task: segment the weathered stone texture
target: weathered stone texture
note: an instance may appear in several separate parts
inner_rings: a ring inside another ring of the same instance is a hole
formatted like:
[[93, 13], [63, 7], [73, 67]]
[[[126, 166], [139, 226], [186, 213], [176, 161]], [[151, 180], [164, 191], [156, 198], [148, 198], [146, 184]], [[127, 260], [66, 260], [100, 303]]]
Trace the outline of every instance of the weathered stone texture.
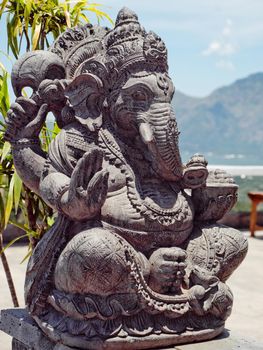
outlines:
[[[174, 86], [168, 74], [167, 51], [164, 42], [154, 33], [145, 31], [134, 12], [125, 8], [118, 13], [114, 30], [90, 25], [69, 29], [59, 37], [47, 52], [37, 51], [25, 55], [15, 64], [12, 75], [12, 84], [17, 97], [8, 114], [8, 125], [5, 138], [11, 142], [16, 169], [26, 185], [42, 197], [58, 214], [54, 225], [39, 242], [28, 264], [25, 288], [26, 305], [39, 328], [34, 325], [34, 337], [41, 331], [59, 348], [67, 346], [80, 349], [147, 349], [213, 338], [223, 331], [225, 319], [231, 314], [233, 296], [225, 281], [242, 261], [247, 251], [247, 242], [239, 232], [217, 223], [236, 203], [237, 187], [230, 175], [221, 170], [208, 172], [206, 158], [196, 153], [186, 165], [182, 164], [178, 144], [179, 131], [171, 103], [174, 92]], [[39, 135], [48, 112], [53, 112], [61, 131], [52, 142], [47, 153], [43, 152]], [[31, 86], [34, 94], [29, 98], [21, 97], [21, 91], [24, 86]]]

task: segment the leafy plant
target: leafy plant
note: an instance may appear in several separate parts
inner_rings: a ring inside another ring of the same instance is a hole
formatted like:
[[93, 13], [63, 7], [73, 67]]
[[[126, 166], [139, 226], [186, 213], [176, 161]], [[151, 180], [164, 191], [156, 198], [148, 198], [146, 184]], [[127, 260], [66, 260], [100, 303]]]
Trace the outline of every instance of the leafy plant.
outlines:
[[95, 14], [99, 23], [103, 18], [111, 22], [111, 18], [105, 12], [101, 10], [101, 5], [96, 3], [91, 3], [87, 0], [75, 1], [45, 0], [3, 0], [0, 10], [0, 17], [4, 12], [8, 12], [7, 19], [8, 49], [10, 48], [17, 59], [22, 46], [23, 39], [26, 41], [26, 51], [41, 49], [49, 46], [49, 34], [53, 34], [53, 39], [56, 39], [66, 28], [75, 26], [84, 22], [90, 22], [89, 16], [88, 18], [85, 12], [91, 12]]
[[[9, 153], [10, 151], [10, 145], [3, 141], [3, 133], [5, 130], [5, 123], [0, 120], [0, 154], [1, 158], [0, 167], [0, 245], [1, 259], [5, 272], [9, 288], [13, 302], [15, 307], [19, 306], [17, 297], [12, 277], [7, 258], [3, 250], [3, 231], [7, 224], [13, 204], [13, 198], [14, 182], [15, 182], [11, 156]], [[8, 74], [2, 64], [0, 66], [0, 111], [4, 117], [7, 113], [9, 108], [10, 102], [8, 90]], [[10, 190], [9, 184], [13, 185], [12, 186], [12, 190]]]
[[[14, 285], [4, 250], [22, 237], [29, 237], [29, 248], [28, 253], [24, 259], [28, 258], [37, 242], [54, 221], [54, 213], [39, 197], [28, 189], [22, 182], [15, 170], [9, 143], [3, 140], [6, 127], [5, 120], [10, 106], [9, 83], [10, 75], [0, 61], [0, 254], [6, 275], [14, 306], [18, 306]], [[6, 13], [7, 27], [7, 49], [17, 58], [26, 51], [49, 48], [49, 42], [57, 38], [67, 28], [91, 21], [86, 13], [94, 13], [99, 23], [103, 18], [112, 23], [110, 18], [102, 9], [102, 4], [91, 3], [87, 0], [77, 1], [45, 0], [3, 0], [0, 4], [0, 21]], [[25, 234], [17, 238], [3, 248], [3, 231], [9, 223], [23, 230]], [[42, 146], [46, 151], [50, 142], [60, 130], [55, 122], [51, 129], [45, 125], [41, 130]]]

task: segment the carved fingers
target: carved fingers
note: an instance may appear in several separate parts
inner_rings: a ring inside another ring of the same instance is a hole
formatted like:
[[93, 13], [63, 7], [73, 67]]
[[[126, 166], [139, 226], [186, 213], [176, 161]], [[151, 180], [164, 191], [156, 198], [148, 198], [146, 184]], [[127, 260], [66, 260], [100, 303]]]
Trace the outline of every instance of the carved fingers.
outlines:
[[12, 104], [8, 112], [7, 117], [7, 127], [5, 137], [5, 139], [11, 142], [18, 140], [22, 138], [37, 138], [44, 123], [48, 110], [47, 104], [43, 104], [40, 108], [38, 107], [34, 100], [23, 97], [17, 98], [15, 103]]
[[179, 261], [177, 262], [185, 261], [186, 256], [186, 252], [182, 249], [177, 247], [171, 247], [169, 248], [162, 248], [164, 249], [160, 252], [164, 260], [169, 261]]
[[107, 169], [102, 169], [103, 153], [100, 149], [96, 148], [89, 152], [85, 153], [83, 157], [79, 160], [72, 174], [69, 192], [69, 200], [74, 202], [78, 200], [78, 204], [85, 213], [85, 216], [93, 217], [97, 214], [106, 199], [108, 187], [108, 178], [109, 174]]
[[92, 178], [96, 173], [102, 169], [102, 164], [103, 156], [102, 151], [97, 148], [93, 148], [90, 152], [86, 152], [81, 159], [79, 159], [71, 177], [71, 190], [73, 195], [77, 194], [81, 197], [86, 195], [88, 186]]
[[17, 99], [16, 98], [16, 102], [12, 104], [7, 114], [7, 128], [5, 138], [9, 141], [11, 141], [18, 138], [19, 131], [26, 125], [31, 121], [32, 115], [36, 114], [33, 112], [37, 112], [37, 107], [36, 103], [32, 100], [25, 101], [23, 101], [27, 99], [21, 97]]
[[179, 264], [176, 262], [168, 261], [170, 262], [163, 262], [163, 263], [159, 265], [159, 279], [160, 283], [165, 283], [166, 286], [168, 286], [172, 287], [175, 282], [177, 277], [177, 273], [179, 273]]
[[24, 137], [38, 136], [45, 121], [47, 113], [48, 113], [48, 106], [47, 104], [43, 104], [39, 109], [39, 110], [36, 117], [25, 127], [23, 135], [24, 135]]
[[88, 185], [87, 197], [90, 208], [91, 211], [96, 212], [101, 208], [106, 199], [108, 188], [108, 181], [109, 173], [107, 169], [103, 169], [94, 175], [90, 182], [89, 187]]
[[85, 166], [84, 170], [82, 174], [83, 179], [82, 180], [84, 189], [85, 188], [87, 188], [95, 174], [99, 172], [102, 169], [103, 153], [100, 149], [96, 148], [93, 149], [93, 150], [87, 153], [85, 153], [83, 157], [85, 162], [84, 166]]
[[84, 182], [85, 174], [85, 170], [88, 166], [89, 158], [86, 152], [82, 158], [78, 160], [77, 164], [71, 176], [70, 191], [70, 196], [74, 197], [78, 195], [81, 197], [83, 192], [85, 191], [85, 186]]
[[163, 292], [171, 291], [175, 292], [179, 292], [185, 273], [186, 265], [185, 261], [186, 257], [186, 252], [180, 248], [174, 247], [169, 248], [161, 248], [154, 252], [150, 258], [151, 270], [151, 279], [150, 279], [152, 286], [156, 291]]

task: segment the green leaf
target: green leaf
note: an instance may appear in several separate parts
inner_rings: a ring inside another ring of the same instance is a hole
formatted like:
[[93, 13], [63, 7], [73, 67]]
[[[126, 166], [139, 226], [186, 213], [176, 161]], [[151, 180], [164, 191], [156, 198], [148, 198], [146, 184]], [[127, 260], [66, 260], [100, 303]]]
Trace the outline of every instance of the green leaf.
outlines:
[[93, 12], [96, 14], [98, 22], [100, 21], [100, 19], [104, 17], [105, 18], [112, 24], [114, 24], [114, 23], [109, 15], [107, 14], [103, 11], [99, 10], [95, 7], [94, 6], [90, 6], [85, 8], [87, 9], [85, 10]]
[[65, 2], [63, 5], [64, 14], [66, 22], [68, 28], [71, 28], [71, 23], [70, 14], [68, 10], [68, 4]]
[[19, 11], [21, 6], [20, 5], [20, 1], [24, 6], [24, 1], [22, 0], [23, 1], [18, 0], [14, 2], [14, 5], [16, 5], [16, 11], [15, 12], [16, 16], [19, 16]]
[[39, 16], [36, 15], [33, 22], [32, 29], [32, 50], [36, 50], [38, 46], [39, 39], [40, 37], [41, 23], [38, 22]]
[[15, 212], [17, 215], [17, 211], [19, 206], [21, 195], [22, 185], [22, 181], [18, 175], [16, 171], [14, 173], [14, 204]]
[[32, 254], [32, 249], [29, 249], [28, 253], [26, 255], [20, 263], [21, 264], [23, 264]]
[[7, 200], [5, 210], [5, 228], [9, 220], [13, 205], [13, 199], [14, 181], [14, 173], [13, 175], [10, 182], [9, 189], [7, 197]]
[[79, 23], [80, 13], [80, 9], [75, 12], [75, 17], [73, 23], [74, 27], [75, 26]]
[[13, 17], [10, 23], [11, 24], [12, 32], [12, 39], [13, 45], [17, 53], [18, 54], [19, 54], [18, 43], [17, 36], [18, 38], [20, 28], [19, 25], [21, 22], [18, 16], [13, 16]]
[[6, 117], [8, 111], [10, 106], [10, 102], [8, 88], [8, 75], [7, 71], [3, 70], [3, 75], [1, 76], [0, 74], [0, 110], [3, 116]]
[[16, 227], [21, 229], [27, 233], [27, 236], [30, 236], [35, 234], [35, 232], [28, 228], [28, 226], [20, 224], [11, 220], [9, 220], [9, 223], [15, 226]]
[[56, 122], [55, 122], [53, 127], [52, 134], [52, 139], [53, 139], [57, 136], [61, 129], [59, 128]]
[[18, 58], [18, 52], [17, 52], [15, 47], [13, 43], [13, 35], [14, 31], [10, 22], [10, 14], [8, 14], [7, 19], [7, 27], [8, 43], [8, 50], [10, 46], [12, 52], [14, 55], [17, 60]]
[[5, 214], [4, 216], [5, 210], [3, 198], [1, 192], [0, 193], [0, 234], [1, 234], [5, 226]]
[[50, 30], [49, 27], [49, 24], [52, 18], [50, 15], [47, 19], [46, 17], [44, 28], [44, 30], [47, 34]]
[[79, 17], [85, 20], [83, 21], [89, 23], [90, 22], [88, 18], [84, 13], [80, 13]]
[[10, 143], [6, 141], [4, 144], [2, 151], [1, 162], [2, 163], [10, 151], [11, 147], [11, 144]]
[[3, 0], [1, 5], [0, 12], [0, 20], [1, 18], [1, 17], [4, 11], [7, 4], [8, 0]]
[[23, 238], [27, 237], [27, 234], [17, 237], [10, 242], [6, 245], [5, 246], [0, 252], [0, 255], [8, 248], [14, 244], [14, 243]]
[[50, 228], [53, 224], [54, 224], [55, 220], [56, 219], [52, 216], [53, 217], [47, 217], [47, 223]]
[[28, 30], [30, 18], [31, 13], [32, 9], [32, 0], [28, 0], [25, 2], [24, 15], [24, 27], [25, 31], [29, 32], [28, 31]]
[[[4, 73], [6, 70], [3, 64], [0, 62], [0, 68]], [[1, 49], [0, 52], [2, 53]]]

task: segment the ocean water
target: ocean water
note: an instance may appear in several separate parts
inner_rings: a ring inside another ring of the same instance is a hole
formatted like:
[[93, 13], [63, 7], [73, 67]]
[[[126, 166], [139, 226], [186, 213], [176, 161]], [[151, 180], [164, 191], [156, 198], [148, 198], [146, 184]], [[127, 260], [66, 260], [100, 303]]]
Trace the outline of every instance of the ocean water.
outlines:
[[[229, 153], [220, 152], [220, 148], [216, 153], [214, 152], [200, 152], [200, 153], [204, 155], [209, 165], [213, 165], [222, 164], [232, 166], [263, 166], [263, 154], [258, 153], [256, 149], [254, 153], [247, 152], [246, 154], [237, 153], [233, 153], [229, 152]], [[181, 155], [184, 162], [187, 162], [192, 155], [189, 151], [184, 150], [182, 146], [181, 148]]]

